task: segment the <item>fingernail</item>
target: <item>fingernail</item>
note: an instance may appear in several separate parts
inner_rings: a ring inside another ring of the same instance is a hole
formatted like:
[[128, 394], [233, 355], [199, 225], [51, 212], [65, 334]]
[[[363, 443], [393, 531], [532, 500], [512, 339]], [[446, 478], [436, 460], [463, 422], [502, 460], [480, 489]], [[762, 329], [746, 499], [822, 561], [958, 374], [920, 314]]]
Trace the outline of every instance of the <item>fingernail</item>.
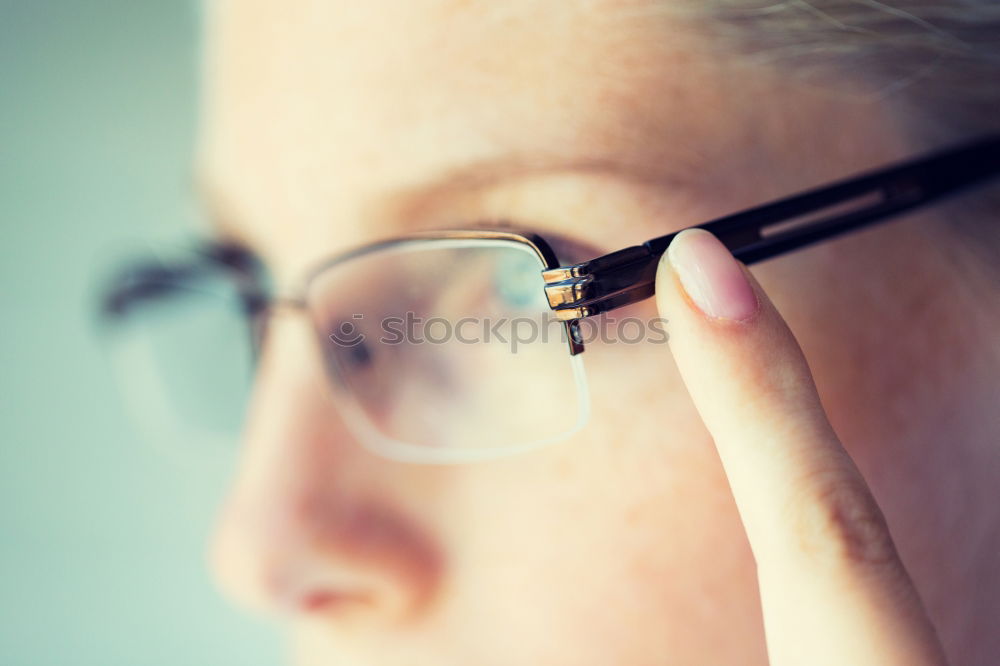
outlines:
[[676, 236], [667, 250], [667, 257], [688, 296], [703, 313], [713, 318], [735, 320], [744, 320], [749, 318], [757, 311], [758, 305], [757, 299], [739, 264], [725, 246], [712, 233], [699, 229], [687, 229]]

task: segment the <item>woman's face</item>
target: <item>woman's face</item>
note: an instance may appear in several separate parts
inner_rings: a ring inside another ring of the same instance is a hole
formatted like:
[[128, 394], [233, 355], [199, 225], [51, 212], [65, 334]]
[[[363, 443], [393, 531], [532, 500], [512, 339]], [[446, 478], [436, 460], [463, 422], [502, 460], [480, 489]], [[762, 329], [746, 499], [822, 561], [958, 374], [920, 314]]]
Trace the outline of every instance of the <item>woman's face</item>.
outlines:
[[[641, 2], [536, 3], [427, 0], [399, 2], [210, 2], [208, 87], [201, 164], [207, 190], [225, 231], [261, 254], [280, 283], [289, 284], [317, 260], [364, 242], [410, 231], [497, 219], [576, 240], [584, 254], [598, 255], [878, 163], [899, 148], [877, 109], [787, 84], [763, 70], [739, 70], [692, 30], [659, 15]], [[368, 453], [347, 431], [326, 393], [320, 359], [304, 317], [276, 314], [263, 354], [243, 441], [242, 462], [223, 513], [213, 553], [224, 586], [242, 602], [287, 614], [301, 663], [433, 665], [759, 663], [764, 655], [753, 562], [715, 450], [687, 398], [664, 346], [594, 343], [583, 354], [594, 407], [588, 428], [567, 441], [515, 457], [473, 465], [431, 466], [391, 462]], [[880, 245], [888, 230], [772, 262], [756, 272], [800, 338], [837, 426], [857, 435], [874, 428], [868, 391], [856, 387], [861, 364], [875, 392], [895, 381], [878, 338], [863, 331], [894, 329], [893, 309], [871, 304], [894, 285], [885, 266], [905, 261]], [[656, 317], [652, 302], [629, 314]], [[850, 281], [845, 279], [844, 247], [850, 247]], [[540, 389], [538, 410], [553, 409]]]

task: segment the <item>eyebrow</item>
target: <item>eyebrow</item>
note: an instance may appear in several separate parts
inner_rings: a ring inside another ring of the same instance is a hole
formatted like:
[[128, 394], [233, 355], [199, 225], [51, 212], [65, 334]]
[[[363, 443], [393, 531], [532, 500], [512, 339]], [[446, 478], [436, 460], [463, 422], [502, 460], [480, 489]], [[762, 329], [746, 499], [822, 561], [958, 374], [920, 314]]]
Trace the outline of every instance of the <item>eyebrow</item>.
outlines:
[[[473, 191], [527, 179], [559, 175], [573, 175], [609, 177], [635, 185], [668, 190], [676, 194], [691, 193], [697, 186], [696, 175], [704, 171], [702, 164], [708, 164], [707, 156], [698, 155], [676, 160], [624, 159], [605, 156], [580, 156], [539, 153], [518, 153], [514, 152], [475, 160], [442, 171], [439, 175], [422, 182], [401, 187], [379, 196], [371, 202], [376, 233], [382, 235], [398, 231], [397, 223], [401, 220], [423, 218], [422, 210], [457, 193]], [[480, 220], [480, 222], [495, 222], [498, 220]], [[518, 220], [523, 223], [533, 220]]]
[[[703, 172], [709, 158], [702, 153], [679, 151], [669, 159], [630, 158], [562, 154], [557, 152], [534, 152], [523, 151], [505, 153], [478, 159], [443, 170], [437, 175], [422, 182], [397, 187], [379, 195], [372, 201], [373, 240], [399, 234], [399, 220], [418, 219], [420, 210], [457, 192], [469, 191], [524, 179], [554, 175], [574, 175], [608, 176], [642, 186], [670, 188], [672, 192], [689, 192], [696, 187], [695, 175]], [[206, 211], [213, 233], [222, 245], [235, 245], [249, 249], [256, 244], [244, 232], [224, 190], [213, 185], [212, 178], [199, 174], [194, 180], [195, 196]], [[586, 242], [577, 242], [562, 233], [549, 229], [538, 229], [554, 237], [567, 255], [574, 258], [599, 249]], [[481, 219], [460, 221], [469, 224], [500, 221]]]
[[[656, 184], [667, 184], [685, 186], [693, 185], [694, 181], [691, 175], [698, 172], [698, 164], [692, 164], [695, 160], [689, 155], [684, 160], [656, 161], [645, 159], [624, 159], [601, 156], [569, 156], [538, 154], [511, 153], [478, 160], [447, 170], [440, 176], [415, 188], [429, 192], [457, 188], [484, 186], [503, 181], [552, 173], [581, 173], [626, 176], [631, 180]], [[707, 160], [702, 158], [695, 161], [702, 163]]]

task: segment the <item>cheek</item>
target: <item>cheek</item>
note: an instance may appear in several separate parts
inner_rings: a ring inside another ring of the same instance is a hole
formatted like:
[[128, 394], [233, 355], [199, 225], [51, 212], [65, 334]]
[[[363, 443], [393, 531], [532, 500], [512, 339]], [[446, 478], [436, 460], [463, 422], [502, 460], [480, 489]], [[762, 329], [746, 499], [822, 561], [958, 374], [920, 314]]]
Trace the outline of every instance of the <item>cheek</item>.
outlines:
[[660, 319], [654, 304], [647, 301], [614, 313], [614, 318], [601, 323], [594, 342], [588, 345], [583, 356], [593, 405], [591, 421], [587, 436], [614, 449], [613, 455], [651, 470], [676, 470], [679, 459], [702, 461], [715, 458], [714, 448], [683, 385], [669, 349], [670, 322]]
[[[721, 631], [753, 641], [759, 628], [752, 559], [715, 450], [674, 375], [668, 350], [664, 346], [623, 348], [593, 346], [585, 352], [595, 409], [588, 427], [571, 441], [480, 469], [469, 468], [452, 490], [463, 498], [450, 522], [455, 544], [451, 570], [460, 596], [452, 599], [454, 609], [489, 598], [502, 626], [518, 627], [518, 635], [542, 651], [550, 641], [585, 645], [586, 650], [608, 651], [606, 663], [620, 661], [634, 649], [637, 665], [663, 645], [675, 657], [688, 651], [696, 662]], [[601, 648], [579, 636], [601, 635]], [[589, 652], [574, 663], [597, 663]]]

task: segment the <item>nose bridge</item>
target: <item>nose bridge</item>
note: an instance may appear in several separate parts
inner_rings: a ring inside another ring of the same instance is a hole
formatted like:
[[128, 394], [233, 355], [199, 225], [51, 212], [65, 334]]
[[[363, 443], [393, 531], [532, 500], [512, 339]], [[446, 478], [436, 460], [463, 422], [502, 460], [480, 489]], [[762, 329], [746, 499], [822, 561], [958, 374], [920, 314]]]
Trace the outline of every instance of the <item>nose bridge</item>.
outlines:
[[377, 480], [383, 463], [361, 448], [345, 431], [325, 387], [320, 356], [308, 318], [284, 315], [293, 313], [275, 309], [271, 329], [264, 346], [245, 428], [241, 465], [220, 522], [215, 545], [215, 566], [223, 586], [242, 602], [288, 612], [364, 613], [373, 617], [389, 617], [415, 608], [428, 594], [437, 573], [437, 558], [430, 537], [402, 512], [393, 499], [378, 490], [386, 485]]
[[347, 442], [328, 395], [322, 368], [322, 360], [307, 318], [298, 304], [283, 300], [277, 302], [261, 315], [267, 321], [267, 333], [263, 338], [251, 395], [244, 426], [241, 476], [247, 472], [256, 473], [256, 468], [273, 473], [285, 468], [291, 469], [303, 462], [302, 457], [311, 458], [315, 464], [307, 466], [315, 470], [334, 465], [333, 457]]
[[262, 297], [249, 307], [248, 311], [251, 321], [253, 347], [255, 356], [259, 362], [262, 358], [265, 340], [274, 320], [289, 317], [300, 317], [309, 320], [308, 306], [304, 298], [294, 293], [279, 293], [270, 297]]

